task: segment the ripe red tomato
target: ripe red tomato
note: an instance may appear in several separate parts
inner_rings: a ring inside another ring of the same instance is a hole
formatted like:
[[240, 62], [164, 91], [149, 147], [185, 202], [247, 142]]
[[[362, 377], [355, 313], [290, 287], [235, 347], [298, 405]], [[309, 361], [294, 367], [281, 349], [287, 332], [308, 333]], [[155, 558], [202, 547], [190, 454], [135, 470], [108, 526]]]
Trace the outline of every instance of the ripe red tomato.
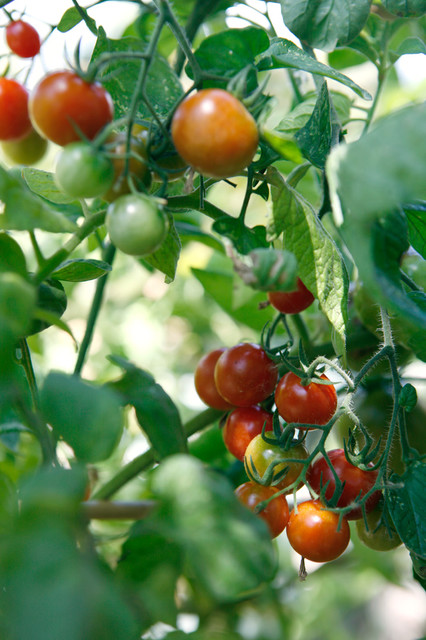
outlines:
[[48, 144], [47, 140], [43, 138], [32, 128], [28, 134], [25, 137], [18, 140], [5, 141], [1, 143], [2, 150], [8, 160], [14, 164], [27, 165], [33, 165], [43, 158], [46, 152]]
[[338, 531], [339, 515], [326, 509], [319, 501], [310, 500], [297, 505], [297, 511], [292, 510], [287, 527], [287, 537], [292, 548], [303, 557], [314, 562], [327, 562], [335, 559], [341, 555], [347, 547], [350, 539], [350, 529], [347, 521], [344, 517]]
[[41, 44], [39, 35], [36, 29], [31, 25], [21, 20], [17, 20], [9, 23], [6, 27], [6, 40], [9, 47], [13, 53], [23, 58], [29, 58], [34, 56], [39, 53]]
[[315, 299], [313, 295], [299, 278], [297, 278], [297, 289], [288, 292], [280, 291], [268, 292], [267, 296], [269, 301], [273, 307], [282, 313], [289, 314], [294, 314], [299, 313], [309, 307]]
[[[374, 485], [378, 474], [377, 470], [365, 471], [353, 465], [347, 460], [343, 449], [337, 449], [326, 452], [338, 477], [344, 484], [341, 495], [337, 503], [336, 507], [345, 507], [354, 502], [356, 498], [364, 496]], [[325, 497], [328, 501], [332, 498], [336, 485], [335, 478], [323, 455], [310, 466], [307, 473], [307, 480], [316, 493], [320, 494], [321, 488], [328, 483], [325, 493]], [[365, 506], [366, 512], [372, 511], [377, 504], [381, 496], [381, 491], [377, 490], [367, 500]], [[345, 517], [349, 520], [353, 520], [362, 518], [362, 510], [360, 506], [347, 513]]]
[[[279, 413], [284, 420], [288, 423], [302, 423], [316, 425], [325, 425], [335, 413], [337, 405], [337, 396], [335, 388], [332, 384], [328, 385], [319, 384], [312, 382], [307, 385], [303, 385], [300, 378], [292, 372], [289, 372], [282, 377], [277, 386], [275, 392], [275, 402]], [[324, 374], [320, 376], [324, 380], [329, 380]]]
[[216, 386], [214, 375], [216, 364], [219, 358], [226, 350], [224, 347], [210, 352], [201, 358], [195, 370], [194, 381], [196, 390], [201, 400], [208, 406], [216, 409], [225, 411], [233, 408], [233, 405], [227, 402], [219, 393]]
[[113, 103], [109, 94], [99, 83], [88, 83], [72, 71], [66, 70], [49, 74], [43, 78], [35, 88], [30, 97], [29, 104], [30, 115], [34, 125], [43, 136], [61, 146], [80, 140], [82, 135], [92, 140], [96, 135], [113, 117]]
[[0, 141], [17, 140], [22, 139], [30, 133], [32, 127], [28, 111], [28, 93], [25, 87], [14, 80], [0, 76]]
[[228, 349], [221, 355], [217, 362], [214, 373], [216, 386], [220, 395], [235, 406], [251, 406], [259, 403], [268, 397], [274, 390], [278, 375], [278, 370], [276, 365], [258, 344], [243, 343]]
[[248, 445], [254, 437], [262, 433], [263, 426], [266, 422], [266, 431], [272, 431], [273, 425], [273, 414], [265, 410], [258, 406], [250, 407], [239, 407], [233, 410], [228, 416], [223, 431], [223, 437], [225, 445], [229, 452], [243, 462], [245, 452]]
[[172, 119], [171, 132], [173, 141], [177, 151], [185, 161], [202, 174], [218, 178], [230, 177], [239, 173], [250, 164], [256, 151], [258, 143], [258, 132], [256, 122], [241, 102], [227, 91], [220, 89], [204, 89], [187, 97], [178, 107]]
[[[283, 495], [278, 495], [261, 511], [257, 515], [263, 519], [268, 525], [272, 538], [276, 537], [286, 528], [289, 518], [289, 509], [287, 501]], [[259, 503], [269, 498], [278, 492], [277, 488], [264, 486], [251, 482], [245, 482], [234, 491], [241, 503], [253, 511]]]
[[[309, 454], [303, 444], [297, 445], [285, 451], [278, 444], [272, 444], [266, 441], [261, 434], [255, 436], [248, 445], [245, 452], [244, 461], [245, 468], [248, 475], [256, 471], [260, 478], [263, 478], [267, 469], [271, 463], [278, 463], [274, 467], [272, 480], [278, 489], [285, 489], [295, 482], [299, 476], [303, 468], [303, 462]], [[275, 440], [274, 432], [268, 430], [264, 435], [270, 440]], [[285, 475], [276, 483], [276, 478], [286, 469]], [[301, 462], [294, 461], [293, 459], [300, 460]]]

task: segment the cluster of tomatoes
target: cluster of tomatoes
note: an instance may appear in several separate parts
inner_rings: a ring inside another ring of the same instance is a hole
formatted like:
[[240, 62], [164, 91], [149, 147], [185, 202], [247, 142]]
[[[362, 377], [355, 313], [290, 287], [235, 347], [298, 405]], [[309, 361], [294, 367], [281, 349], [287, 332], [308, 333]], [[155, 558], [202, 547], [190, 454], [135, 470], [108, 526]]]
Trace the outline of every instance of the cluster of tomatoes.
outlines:
[[[340, 556], [348, 545], [350, 538], [349, 520], [356, 520], [359, 537], [370, 547], [391, 549], [401, 543], [398, 536], [390, 534], [380, 523], [380, 504], [382, 493], [375, 488], [378, 473], [376, 469], [359, 468], [348, 461], [344, 449], [334, 449], [312, 460], [305, 446], [303, 436], [309, 430], [327, 425], [337, 410], [337, 396], [335, 388], [324, 374], [311, 380], [304, 380], [290, 370], [280, 378], [278, 365], [259, 344], [243, 343], [227, 349], [223, 348], [212, 351], [201, 359], [195, 370], [195, 386], [199, 396], [207, 406], [227, 412], [223, 430], [224, 443], [229, 452], [244, 464], [249, 480], [238, 487], [235, 492], [240, 501], [266, 521], [273, 538], [286, 530], [290, 544], [302, 557], [315, 562], [327, 562]], [[309, 291], [304, 293], [305, 301], [300, 303], [300, 291], [306, 289], [299, 280], [297, 291], [268, 295], [271, 303], [276, 294], [282, 306], [293, 304], [291, 312], [314, 300]], [[299, 503], [291, 512], [285, 495], [296, 491], [303, 485], [302, 478], [315, 498]], [[375, 547], [377, 528], [386, 541], [384, 546]], [[294, 430], [290, 438], [281, 437], [289, 424]], [[366, 527], [363, 512], [368, 516]], [[276, 412], [271, 411], [275, 404]], [[299, 436], [295, 438], [296, 428]]]

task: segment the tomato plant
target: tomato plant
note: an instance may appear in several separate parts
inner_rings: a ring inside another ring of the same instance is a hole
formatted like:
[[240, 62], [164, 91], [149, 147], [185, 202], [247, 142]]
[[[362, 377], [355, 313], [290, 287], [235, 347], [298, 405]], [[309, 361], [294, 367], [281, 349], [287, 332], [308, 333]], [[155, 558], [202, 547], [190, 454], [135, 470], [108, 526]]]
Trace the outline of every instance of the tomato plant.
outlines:
[[228, 451], [238, 459], [244, 461], [244, 455], [248, 445], [254, 437], [262, 433], [263, 427], [267, 431], [272, 431], [273, 421], [273, 414], [263, 409], [259, 406], [254, 406], [250, 407], [240, 407], [233, 410], [228, 416], [223, 429], [223, 438]]
[[0, 141], [20, 140], [29, 134], [31, 130], [31, 123], [28, 112], [28, 93], [25, 87], [16, 81], [12, 79], [4, 77], [0, 77]]
[[29, 58], [33, 57], [39, 53], [41, 44], [39, 35], [36, 29], [28, 23], [22, 20], [16, 20], [9, 23], [6, 27], [6, 41], [12, 52], [23, 58]]
[[219, 358], [214, 373], [216, 386], [220, 394], [229, 402], [235, 406], [250, 406], [266, 399], [274, 390], [278, 374], [277, 366], [268, 356], [262, 347], [256, 344], [244, 343], [227, 349]]
[[[337, 449], [326, 452], [335, 473], [342, 484], [340, 496], [335, 506], [342, 507], [347, 507], [365, 495], [374, 487], [378, 474], [376, 470], [367, 471], [354, 466], [347, 460], [343, 449]], [[334, 474], [325, 457], [321, 456], [308, 468], [307, 479], [312, 488], [318, 495], [327, 484], [324, 495], [326, 500], [330, 500], [336, 488], [336, 482]], [[380, 499], [382, 493], [377, 490], [372, 493], [365, 502], [364, 508], [367, 513], [375, 507]], [[355, 506], [352, 510], [346, 513], [345, 517], [349, 520], [362, 519], [362, 506]]]
[[32, 123], [42, 136], [61, 146], [80, 140], [84, 136], [92, 140], [100, 130], [113, 119], [113, 103], [109, 94], [100, 84], [87, 82], [69, 69], [48, 74], [41, 79], [30, 95], [29, 104], [29, 110]]
[[313, 302], [315, 298], [298, 277], [297, 282], [297, 288], [293, 291], [274, 291], [268, 292], [268, 299], [273, 307], [282, 313], [291, 314], [299, 313], [309, 307]]
[[35, 129], [31, 128], [30, 132], [23, 138], [16, 140], [3, 141], [1, 144], [1, 148], [8, 160], [15, 164], [28, 165], [32, 165], [37, 163], [44, 157], [47, 150], [48, 144], [47, 140], [40, 136]]
[[347, 548], [350, 538], [350, 530], [347, 521], [343, 518], [339, 526], [339, 515], [326, 509], [319, 501], [309, 500], [298, 505], [296, 510], [292, 510], [287, 527], [287, 536], [292, 548], [304, 558], [314, 562], [327, 562], [337, 559]]
[[110, 188], [104, 192], [103, 197], [107, 202], [112, 202], [122, 195], [130, 193], [132, 183], [135, 188], [143, 188], [149, 186], [151, 176], [147, 162], [147, 152], [145, 140], [141, 137], [139, 129], [134, 124], [129, 142], [129, 148], [127, 152], [127, 136], [126, 132], [119, 132], [112, 135], [108, 141], [107, 148], [110, 154], [114, 170], [114, 181]]
[[[287, 525], [289, 518], [289, 508], [286, 500], [283, 495], [278, 495], [268, 503], [266, 507], [257, 513], [267, 524], [273, 539], [282, 533]], [[234, 491], [241, 503], [248, 507], [250, 510], [254, 511], [258, 504], [269, 499], [278, 493], [278, 489], [271, 487], [267, 487], [251, 482], [245, 482]]]
[[[265, 433], [265, 438], [260, 434], [256, 436], [251, 440], [246, 449], [244, 458], [244, 462], [247, 474], [251, 477], [258, 476], [261, 481], [271, 464], [273, 464], [273, 470], [271, 480], [275, 487], [280, 489], [285, 489], [296, 482], [304, 467], [303, 461], [307, 458], [308, 452], [302, 443], [285, 450], [280, 447], [272, 431]], [[300, 482], [297, 488], [303, 485]], [[292, 487], [289, 491], [293, 491]]]
[[[319, 384], [313, 381], [308, 384], [304, 385], [301, 379], [294, 372], [289, 372], [280, 379], [275, 391], [275, 401], [279, 413], [284, 420], [289, 423], [296, 423], [318, 425], [324, 425], [332, 418], [336, 410], [337, 404], [337, 396], [335, 388], [332, 384]], [[328, 381], [328, 378], [324, 374], [320, 376], [322, 380]]]
[[153, 252], [159, 248], [167, 233], [167, 220], [158, 203], [152, 198], [143, 194], [130, 194], [122, 196], [109, 205], [106, 218], [106, 224], [111, 240], [118, 249], [130, 255], [142, 256]]
[[220, 349], [216, 349], [203, 356], [198, 363], [195, 370], [194, 379], [195, 388], [202, 401], [208, 406], [216, 409], [226, 411], [234, 406], [226, 401], [219, 393], [216, 386], [214, 375], [216, 364], [219, 358], [226, 350], [225, 347]]
[[248, 166], [254, 157], [258, 143], [258, 134], [256, 122], [241, 102], [230, 93], [220, 89], [204, 89], [186, 98], [178, 107], [174, 114], [171, 129], [174, 144], [181, 157], [196, 170], [205, 175], [220, 178], [236, 175]]
[[60, 153], [56, 164], [55, 179], [59, 188], [67, 194], [76, 198], [92, 198], [104, 194], [112, 185], [114, 178], [114, 169], [112, 163], [105, 155], [84, 142], [74, 142], [64, 147]]

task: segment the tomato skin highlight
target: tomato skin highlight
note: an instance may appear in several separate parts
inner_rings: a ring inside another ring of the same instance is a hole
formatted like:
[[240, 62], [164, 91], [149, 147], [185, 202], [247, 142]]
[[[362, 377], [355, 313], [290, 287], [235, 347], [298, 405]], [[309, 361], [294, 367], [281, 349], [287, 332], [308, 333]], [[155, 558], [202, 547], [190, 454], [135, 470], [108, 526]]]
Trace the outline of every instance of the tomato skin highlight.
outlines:
[[[312, 382], [305, 386], [301, 384], [301, 380], [297, 375], [292, 372], [288, 372], [279, 381], [275, 391], [275, 402], [279, 413], [284, 420], [288, 423], [296, 423], [318, 425], [324, 425], [331, 419], [335, 412], [337, 407], [337, 396], [335, 388], [332, 384], [328, 385], [319, 384]], [[324, 374], [320, 376], [324, 380], [329, 380]]]
[[85, 81], [72, 71], [65, 70], [49, 74], [42, 78], [31, 94], [29, 101], [29, 109], [32, 122], [41, 135], [61, 146], [81, 140], [80, 132], [91, 141], [101, 129], [113, 119], [113, 102], [108, 92], [99, 83], [89, 83]]
[[[287, 501], [283, 495], [279, 495], [270, 502], [263, 510], [259, 511], [257, 515], [263, 519], [267, 524], [272, 538], [274, 538], [284, 531], [289, 519], [289, 509]], [[269, 498], [278, 492], [277, 488], [263, 486], [250, 481], [241, 485], [235, 489], [235, 493], [241, 503], [253, 511], [259, 503]]]
[[171, 131], [173, 142], [178, 153], [186, 162], [203, 175], [219, 178], [225, 178], [238, 174], [250, 164], [256, 152], [259, 138], [256, 122], [241, 102], [227, 91], [220, 89], [205, 89], [186, 97], [177, 108], [172, 120]]
[[14, 80], [0, 76], [0, 141], [12, 141], [19, 140], [27, 136], [31, 132], [32, 126], [28, 111], [28, 105], [29, 97], [28, 92], [25, 87]]
[[[282, 464], [277, 464], [274, 468], [273, 478], [274, 486], [281, 490], [286, 488], [296, 481], [303, 468], [303, 462], [309, 454], [303, 444], [297, 445], [286, 451], [280, 448], [278, 444], [272, 444], [268, 442], [259, 434], [253, 438], [246, 448], [244, 459], [245, 468], [248, 475], [255, 470], [262, 479], [268, 467], [273, 462], [277, 462], [282, 460]], [[287, 467], [286, 473], [279, 482], [275, 483], [274, 480]], [[271, 440], [275, 439], [273, 431], [266, 431], [265, 436]], [[287, 461], [294, 458], [302, 462]], [[298, 487], [302, 486], [301, 482]]]
[[[344, 449], [336, 449], [326, 452], [338, 477], [344, 485], [336, 506], [341, 507], [349, 506], [357, 497], [365, 495], [374, 485], [378, 474], [378, 470], [365, 471], [353, 465], [346, 460]], [[325, 458], [322, 456], [309, 467], [306, 478], [314, 491], [319, 494], [323, 486], [328, 483], [325, 493], [325, 497], [328, 501], [332, 498], [336, 484], [334, 476]], [[365, 504], [365, 509], [367, 513], [375, 508], [381, 496], [381, 491], [377, 490], [368, 498]], [[362, 507], [355, 507], [345, 515], [346, 519], [351, 520], [362, 518]]]
[[265, 431], [272, 431], [273, 425], [273, 414], [265, 410], [258, 406], [250, 407], [239, 407], [233, 410], [228, 416], [223, 431], [223, 437], [225, 445], [229, 452], [243, 462], [245, 452], [247, 447], [254, 437], [261, 434], [264, 424], [266, 423]]
[[30, 132], [25, 137], [18, 140], [5, 141], [1, 143], [2, 150], [8, 160], [15, 164], [24, 165], [33, 165], [43, 158], [47, 150], [48, 144], [47, 140], [40, 136], [35, 129], [31, 128]]
[[219, 358], [226, 350], [226, 348], [221, 348], [212, 351], [202, 357], [195, 370], [194, 379], [195, 388], [200, 398], [207, 406], [220, 410], [226, 411], [233, 408], [233, 405], [226, 401], [219, 393], [216, 386], [214, 375], [216, 364]]
[[315, 299], [313, 295], [306, 287], [301, 280], [297, 277], [297, 287], [295, 290], [286, 292], [278, 291], [268, 292], [267, 296], [269, 301], [273, 307], [282, 313], [289, 314], [294, 314], [299, 313], [309, 307], [313, 303]]
[[278, 370], [276, 365], [267, 355], [263, 348], [256, 344], [242, 343], [226, 350], [218, 359], [215, 369], [215, 381], [219, 394], [232, 404], [239, 407], [255, 405], [261, 402], [273, 393], [278, 376]]
[[287, 527], [287, 537], [292, 548], [304, 558], [314, 562], [326, 562], [334, 560], [340, 556], [348, 546], [350, 538], [350, 529], [347, 521], [344, 517], [338, 531], [339, 515], [326, 509], [319, 501], [310, 500], [297, 505], [297, 514], [294, 508], [291, 513]]
[[33, 57], [39, 53], [41, 44], [40, 41], [40, 37], [36, 29], [28, 23], [21, 20], [17, 20], [9, 23], [6, 27], [6, 41], [12, 52], [22, 58], [29, 58]]

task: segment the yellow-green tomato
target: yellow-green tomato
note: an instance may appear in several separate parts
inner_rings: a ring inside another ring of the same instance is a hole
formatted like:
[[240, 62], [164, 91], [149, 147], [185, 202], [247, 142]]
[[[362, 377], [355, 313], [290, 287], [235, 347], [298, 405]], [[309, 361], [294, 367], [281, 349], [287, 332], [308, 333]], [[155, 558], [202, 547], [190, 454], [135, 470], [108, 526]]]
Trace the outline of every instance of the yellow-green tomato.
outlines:
[[148, 255], [158, 249], [167, 234], [167, 219], [159, 205], [157, 200], [147, 195], [141, 194], [131, 194], [122, 196], [109, 205], [106, 217], [106, 226], [112, 243], [124, 253], [136, 256]]
[[[308, 454], [306, 449], [302, 443], [295, 446], [286, 451], [281, 448], [276, 440], [273, 431], [268, 431], [264, 434], [268, 440], [275, 440], [277, 444], [267, 442], [260, 434], [254, 437], [248, 445], [244, 457], [244, 463], [247, 474], [251, 477], [257, 474], [262, 480], [271, 462], [276, 464], [273, 469], [272, 484], [279, 489], [285, 489], [296, 481], [303, 468], [303, 461], [307, 458]], [[280, 476], [285, 469], [286, 471], [281, 479]]]
[[55, 180], [58, 187], [66, 194], [75, 198], [91, 198], [102, 195], [111, 186], [114, 179], [114, 169], [112, 163], [103, 153], [84, 142], [76, 142], [70, 144], [63, 148], [58, 158], [56, 167]]
[[14, 164], [23, 165], [33, 165], [43, 158], [46, 152], [48, 144], [48, 141], [40, 136], [36, 130], [32, 128], [29, 134], [22, 139], [5, 141], [1, 143], [1, 148], [7, 159]]
[[363, 518], [356, 521], [356, 529], [359, 539], [368, 547], [377, 551], [387, 551], [395, 548], [402, 544], [401, 540], [395, 530], [392, 527], [389, 531], [384, 524], [379, 525], [382, 515], [382, 510], [380, 506], [366, 515], [368, 530]]

